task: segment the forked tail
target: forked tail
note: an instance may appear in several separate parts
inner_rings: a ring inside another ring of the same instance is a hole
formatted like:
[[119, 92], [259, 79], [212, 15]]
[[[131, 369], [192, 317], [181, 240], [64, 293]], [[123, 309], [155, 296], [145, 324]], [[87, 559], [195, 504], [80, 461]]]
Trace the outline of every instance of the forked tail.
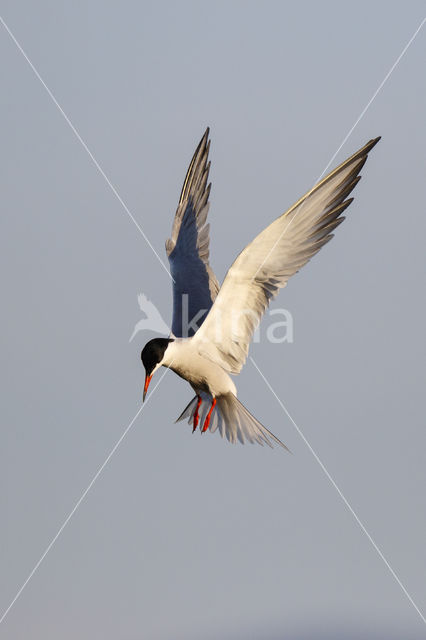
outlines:
[[[273, 444], [277, 444], [289, 451], [287, 447], [252, 415], [237, 398], [233, 393], [217, 396], [217, 403], [212, 414], [209, 429], [213, 433], [218, 429], [222, 437], [226, 437], [230, 443], [236, 443], [237, 439], [243, 444], [247, 440], [252, 443], [259, 443], [262, 447], [264, 443], [273, 448]], [[202, 428], [212, 402], [212, 397], [206, 393], [201, 393], [202, 402], [198, 409], [200, 431]], [[188, 418], [188, 423], [193, 424], [195, 414], [197, 410], [198, 399], [196, 395], [175, 422]]]

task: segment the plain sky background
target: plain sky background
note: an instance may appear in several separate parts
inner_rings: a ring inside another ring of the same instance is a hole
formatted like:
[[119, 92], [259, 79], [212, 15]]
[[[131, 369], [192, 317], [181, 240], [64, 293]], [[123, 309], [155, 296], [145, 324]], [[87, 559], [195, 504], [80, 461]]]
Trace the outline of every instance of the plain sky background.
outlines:
[[[426, 627], [253, 366], [249, 362], [237, 382], [240, 400], [293, 450], [293, 455], [256, 446], [232, 446], [216, 435], [192, 436], [189, 425], [173, 422], [193, 394], [187, 385], [170, 371], [0, 627], [0, 636], [8, 639], [291, 640], [415, 640], [426, 637]], [[221, 281], [236, 254], [261, 230], [312, 186], [420, 23], [424, 13], [424, 2], [74, 2], [0, 2], [1, 14], [162, 258], [187, 165], [207, 124], [212, 128], [211, 263]], [[153, 334], [146, 332], [127, 342], [140, 314], [136, 295], [141, 291], [155, 302], [168, 322], [171, 316], [170, 279], [89, 158], [4, 28], [0, 28], [2, 208], [0, 242], [2, 315], [1, 548], [1, 611], [8, 605], [141, 404], [143, 377], [139, 350]], [[289, 345], [256, 344], [250, 352], [420, 608], [426, 613], [425, 264], [425, 41], [425, 26], [336, 158], [333, 167], [377, 134], [383, 138], [368, 160], [346, 220], [331, 243], [291, 281], [273, 306], [289, 308], [295, 321], [295, 342]]]

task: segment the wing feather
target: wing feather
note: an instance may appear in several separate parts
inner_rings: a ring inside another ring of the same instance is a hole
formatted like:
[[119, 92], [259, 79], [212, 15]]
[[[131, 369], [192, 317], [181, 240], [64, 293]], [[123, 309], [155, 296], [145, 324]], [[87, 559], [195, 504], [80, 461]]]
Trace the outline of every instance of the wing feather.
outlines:
[[231, 373], [239, 373], [246, 359], [253, 333], [269, 303], [287, 283], [288, 279], [309, 261], [333, 236], [333, 232], [344, 219], [341, 215], [354, 199], [347, 198], [360, 179], [359, 173], [366, 161], [369, 152], [381, 138], [376, 138], [368, 143], [316, 185], [287, 211], [260, 233], [238, 256], [229, 270], [212, 308], [202, 326], [194, 337], [200, 353], [217, 363]]
[[211, 184], [207, 184], [210, 167], [208, 157], [210, 145], [208, 127], [193, 156], [185, 178], [173, 224], [171, 237], [166, 241], [166, 249], [173, 279], [173, 308], [172, 333], [177, 337], [186, 337], [193, 334], [195, 330], [191, 326], [191, 320], [198, 317], [197, 326], [202, 323], [211, 307], [219, 289], [219, 284], [209, 264], [209, 225], [206, 221], [209, 207], [209, 197]]

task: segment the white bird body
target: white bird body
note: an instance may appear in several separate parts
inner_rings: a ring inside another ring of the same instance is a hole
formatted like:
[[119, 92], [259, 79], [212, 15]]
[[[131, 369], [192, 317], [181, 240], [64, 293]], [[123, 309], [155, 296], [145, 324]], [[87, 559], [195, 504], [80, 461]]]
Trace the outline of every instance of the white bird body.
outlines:
[[[237, 398], [237, 390], [229, 374], [238, 374], [245, 362], [254, 332], [269, 303], [294, 274], [310, 260], [333, 236], [333, 231], [345, 219], [341, 215], [353, 200], [348, 196], [360, 179], [359, 172], [365, 163], [369, 152], [381, 138], [373, 139], [328, 175], [288, 210], [262, 231], [237, 257], [220, 286], [209, 264], [209, 227], [207, 221], [210, 187], [207, 182], [210, 165], [208, 157], [210, 143], [207, 129], [194, 154], [185, 179], [173, 225], [172, 234], [166, 245], [173, 281], [173, 316], [171, 337], [150, 340], [141, 353], [146, 372], [144, 399], [153, 373], [161, 366], [167, 367], [189, 382], [196, 394], [177, 420], [188, 418], [195, 431], [199, 423], [201, 432], [217, 430], [231, 442], [256, 442], [272, 446], [271, 442], [287, 447], [249, 413]], [[198, 325], [194, 327], [193, 318], [197, 318]]]
[[230, 393], [237, 395], [236, 386], [228, 373], [219, 365], [199, 354], [198, 346], [192, 337], [190, 338], [177, 338], [170, 342], [164, 354], [161, 366], [168, 367], [178, 375], [189, 382], [196, 393], [204, 392], [214, 397]]

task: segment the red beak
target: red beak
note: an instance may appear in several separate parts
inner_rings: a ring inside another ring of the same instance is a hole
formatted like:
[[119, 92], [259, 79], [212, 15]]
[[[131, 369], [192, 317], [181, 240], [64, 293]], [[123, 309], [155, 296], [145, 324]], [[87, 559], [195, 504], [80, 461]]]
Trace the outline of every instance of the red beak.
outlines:
[[150, 376], [146, 375], [145, 380], [143, 396], [143, 401], [144, 403], [145, 399], [150, 382], [152, 378], [152, 373]]

